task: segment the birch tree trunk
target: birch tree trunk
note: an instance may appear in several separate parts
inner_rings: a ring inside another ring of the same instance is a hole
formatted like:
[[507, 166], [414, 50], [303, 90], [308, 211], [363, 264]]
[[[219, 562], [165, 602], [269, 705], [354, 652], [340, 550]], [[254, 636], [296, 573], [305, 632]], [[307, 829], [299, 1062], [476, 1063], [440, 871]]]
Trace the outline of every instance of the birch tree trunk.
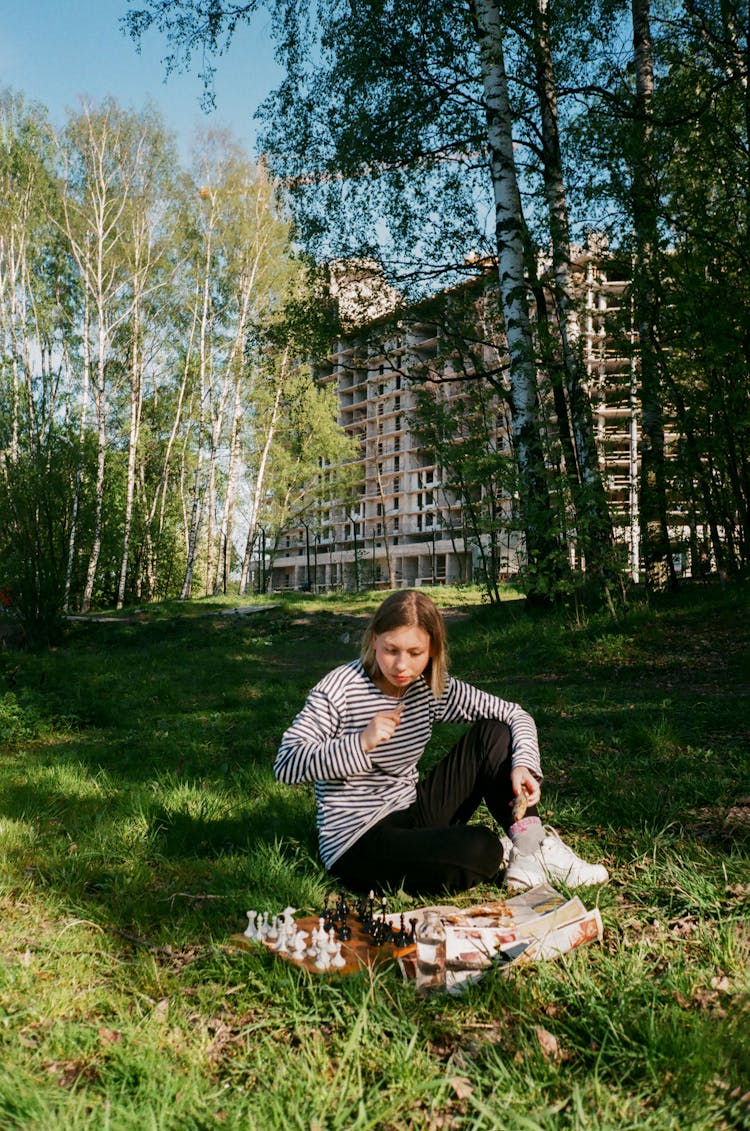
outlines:
[[274, 393], [274, 397], [257, 468], [251, 507], [249, 524], [242, 564], [239, 586], [239, 595], [246, 595], [249, 584], [252, 553], [257, 534], [265, 485], [265, 477], [271, 448], [273, 443], [281, 406], [288, 359], [288, 354], [285, 350], [280, 363], [280, 372]]
[[130, 560], [143, 406], [147, 343], [149, 330], [153, 331], [155, 298], [168, 285], [169, 275], [163, 258], [165, 234], [160, 228], [164, 198], [170, 187], [165, 171], [168, 153], [163, 136], [158, 126], [150, 126], [146, 145], [137, 149], [136, 190], [129, 212], [127, 257], [131, 306], [129, 333], [129, 419], [126, 491], [122, 550], [116, 607], [121, 608], [125, 599]]
[[95, 342], [91, 371], [91, 384], [97, 429], [97, 462], [94, 492], [94, 517], [92, 538], [80, 611], [88, 612], [91, 606], [96, 580], [102, 540], [105, 475], [108, 440], [109, 399], [114, 390], [109, 388], [108, 367], [112, 336], [129, 314], [129, 305], [124, 294], [121, 220], [130, 196], [133, 175], [132, 142], [140, 136], [140, 122], [135, 116], [123, 114], [110, 99], [98, 111], [85, 104], [80, 114], [70, 122], [61, 149], [65, 181], [62, 228], [78, 270], [88, 306]]
[[539, 598], [545, 586], [536, 584], [543, 577], [554, 580], [560, 568], [560, 547], [551, 531], [551, 512], [537, 402], [537, 379], [524, 268], [523, 224], [513, 148], [512, 121], [503, 51], [503, 25], [497, 0], [469, 0], [478, 36], [487, 124], [487, 137], [495, 210], [495, 233], [500, 287], [510, 365], [510, 395], [514, 448], [518, 463], [520, 503], [532, 589], [531, 599]]
[[81, 393], [78, 432], [78, 448], [71, 506], [71, 515], [64, 595], [63, 611], [68, 613], [70, 606], [73, 573], [78, 535], [78, 520], [81, 498], [85, 443], [87, 428], [90, 391], [91, 358], [90, 339], [90, 295], [84, 292], [84, 312], [82, 345], [83, 351], [83, 381]]
[[125, 595], [129, 560], [135, 490], [138, 445], [140, 432], [143, 397], [141, 357], [142, 350], [141, 335], [141, 297], [138, 292], [140, 284], [136, 283], [136, 292], [133, 297], [133, 311], [131, 336], [130, 383], [130, 403], [126, 495], [123, 536], [123, 543], [116, 603], [118, 610], [123, 607]]
[[96, 308], [97, 336], [97, 346], [93, 385], [93, 394], [97, 433], [97, 455], [95, 493], [93, 539], [87, 567], [86, 577], [80, 611], [87, 613], [91, 607], [101, 547], [103, 519], [105, 472], [107, 445], [107, 394], [106, 371], [108, 336], [106, 326], [107, 315], [101, 288], [101, 273], [98, 271]]
[[229, 457], [225, 501], [220, 527], [220, 538], [215, 575], [212, 592], [217, 593], [221, 590], [226, 595], [231, 568], [232, 541], [239, 475], [240, 455], [241, 422], [243, 411], [241, 381], [238, 375], [234, 385], [234, 395], [229, 445]]
[[189, 514], [186, 525], [187, 553], [186, 567], [180, 596], [183, 601], [189, 599], [192, 593], [192, 586], [198, 551], [199, 541], [205, 513], [206, 485], [204, 469], [207, 404], [210, 375], [209, 337], [210, 303], [210, 287], [212, 252], [212, 243], [210, 232], [205, 249], [201, 308], [198, 339], [199, 385], [199, 400], [196, 441], [196, 463], [191, 485]]

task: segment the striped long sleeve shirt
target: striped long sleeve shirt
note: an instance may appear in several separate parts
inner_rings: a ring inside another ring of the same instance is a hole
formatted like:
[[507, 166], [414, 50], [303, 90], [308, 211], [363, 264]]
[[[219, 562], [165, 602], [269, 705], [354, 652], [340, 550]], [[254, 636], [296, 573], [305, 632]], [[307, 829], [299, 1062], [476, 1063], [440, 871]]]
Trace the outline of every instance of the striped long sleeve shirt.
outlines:
[[[431, 737], [434, 722], [468, 722], [490, 717], [507, 723], [511, 732], [513, 766], [522, 765], [542, 779], [536, 727], [530, 715], [519, 706], [449, 676], [442, 696], [437, 700], [423, 677], [408, 687], [402, 699], [395, 699], [382, 692], [371, 680], [360, 659], [332, 670], [312, 689], [302, 709], [284, 735], [274, 763], [276, 779], [289, 784], [314, 782], [320, 855], [327, 869], [360, 837], [388, 814], [408, 808], [415, 801], [419, 760]], [[359, 736], [375, 713], [394, 709], [396, 705], [403, 706], [403, 715], [393, 737], [368, 753], [363, 750]]]

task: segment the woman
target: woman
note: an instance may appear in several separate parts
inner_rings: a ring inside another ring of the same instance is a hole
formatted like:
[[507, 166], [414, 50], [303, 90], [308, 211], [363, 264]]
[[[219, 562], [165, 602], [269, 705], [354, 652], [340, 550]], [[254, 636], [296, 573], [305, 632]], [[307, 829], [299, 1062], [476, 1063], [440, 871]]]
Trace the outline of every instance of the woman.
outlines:
[[[552, 831], [544, 828], [537, 813], [542, 778], [535, 722], [522, 708], [448, 675], [445, 626], [436, 604], [419, 591], [402, 590], [389, 595], [374, 614], [363, 638], [361, 658], [333, 670], [312, 689], [303, 708], [284, 735], [273, 767], [278, 780], [291, 784], [313, 781], [318, 810], [319, 847], [323, 865], [353, 891], [388, 888], [419, 892], [462, 889], [495, 879], [507, 859], [506, 884], [515, 891], [556, 879], [571, 887], [607, 881], [606, 868], [584, 862]], [[450, 753], [420, 782], [417, 765], [437, 722], [465, 722], [473, 724]], [[482, 801], [508, 838], [484, 826], [467, 823]], [[514, 799], [523, 796], [527, 803], [526, 815], [513, 823], [511, 812]]]

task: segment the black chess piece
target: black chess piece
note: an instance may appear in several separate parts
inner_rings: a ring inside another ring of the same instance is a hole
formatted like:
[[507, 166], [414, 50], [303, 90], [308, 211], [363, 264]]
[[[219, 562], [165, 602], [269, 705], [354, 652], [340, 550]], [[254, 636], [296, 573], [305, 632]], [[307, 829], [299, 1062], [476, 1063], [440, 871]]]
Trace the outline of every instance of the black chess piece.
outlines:
[[408, 945], [409, 939], [409, 935], [405, 928], [404, 914], [402, 911], [400, 918], [400, 925], [398, 931], [394, 933], [392, 940], [395, 946], [400, 948]]
[[335, 908], [330, 908], [328, 901], [328, 897], [326, 896], [323, 912], [324, 928], [327, 933], [336, 928], [337, 922]]
[[371, 934], [375, 923], [374, 910], [374, 894], [371, 890], [365, 904], [365, 910], [362, 919], [362, 927], [366, 934]]
[[381, 901], [381, 905], [380, 916], [374, 920], [372, 931], [372, 936], [377, 945], [381, 946], [390, 941], [392, 941], [394, 933], [391, 925], [387, 919], [387, 901], [384, 896]]
[[337, 939], [341, 941], [347, 941], [351, 938], [352, 932], [348, 923], [349, 907], [343, 894], [339, 899], [337, 906], [335, 919], [336, 923], [335, 931]]

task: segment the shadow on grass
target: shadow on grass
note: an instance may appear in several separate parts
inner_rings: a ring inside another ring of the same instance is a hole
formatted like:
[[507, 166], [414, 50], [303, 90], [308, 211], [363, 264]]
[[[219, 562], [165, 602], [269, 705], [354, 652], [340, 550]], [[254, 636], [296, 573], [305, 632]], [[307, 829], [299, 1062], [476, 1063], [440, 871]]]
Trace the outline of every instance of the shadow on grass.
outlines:
[[[273, 890], [280, 902], [301, 905], [311, 888], [326, 883], [317, 856], [311, 788], [289, 789], [274, 782], [271, 768], [279, 737], [301, 706], [308, 690], [326, 670], [357, 655], [356, 617], [289, 611], [259, 621], [223, 618], [140, 624], [77, 626], [64, 649], [7, 662], [18, 720], [18, 741], [2, 768], [3, 850], [12, 884], [37, 883], [55, 893], [62, 905], [125, 931], [205, 936], [237, 928], [236, 917]], [[737, 647], [697, 650], [707, 615], [699, 603], [663, 624], [657, 616], [633, 615], [629, 626], [596, 621], [579, 631], [511, 608], [476, 610], [451, 627], [455, 674], [525, 705], [539, 721], [550, 824], [623, 845], [651, 827], [683, 829], [695, 813], [730, 801], [747, 771], [736, 736], [746, 723], [747, 693]], [[437, 728], [428, 760], [436, 758], [457, 736], [456, 728]], [[713, 627], [738, 633], [736, 615], [727, 601]], [[718, 840], [723, 835], [719, 816], [712, 826]], [[698, 674], [703, 694], [693, 692]]]

